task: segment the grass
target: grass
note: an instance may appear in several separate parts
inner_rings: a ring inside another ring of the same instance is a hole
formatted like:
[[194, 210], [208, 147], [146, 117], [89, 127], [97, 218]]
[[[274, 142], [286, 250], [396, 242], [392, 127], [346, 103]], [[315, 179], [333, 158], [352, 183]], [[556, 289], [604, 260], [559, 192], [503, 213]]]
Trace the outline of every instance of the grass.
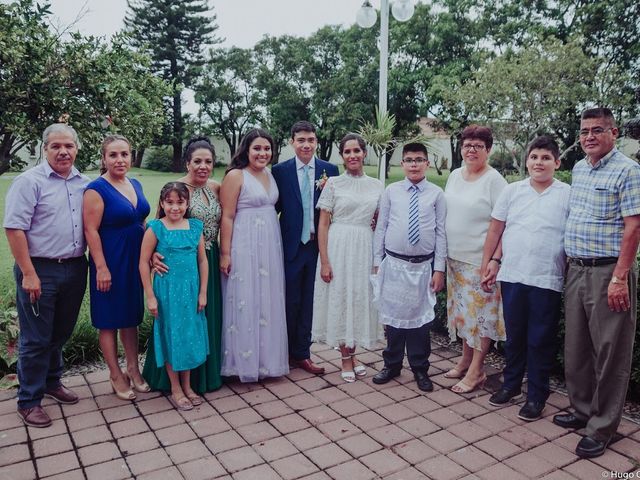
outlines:
[[[89, 296], [88, 291], [84, 298], [77, 324], [72, 337], [65, 347], [65, 359], [70, 364], [76, 364], [96, 360], [99, 356], [99, 352], [97, 340], [97, 332], [91, 324], [89, 313]], [[0, 235], [0, 312], [15, 308], [15, 284], [12, 271], [14, 262], [5, 235]], [[168, 182], [180, 178], [182, 174], [158, 172], [134, 168], [129, 172], [129, 176], [137, 179], [141, 182], [147, 199], [151, 206], [151, 217], [155, 216], [156, 207], [162, 186]], [[12, 179], [17, 175], [14, 174], [0, 175], [0, 223], [3, 219], [5, 210], [5, 198]], [[428, 173], [428, 180], [444, 188], [448, 172], [440, 177], [435, 170], [430, 169]], [[400, 167], [393, 166], [387, 184], [401, 180], [404, 176]], [[146, 318], [141, 330], [141, 343], [145, 340], [149, 331], [149, 318]], [[366, 166], [365, 170], [368, 176], [377, 177], [377, 166]], [[220, 182], [224, 172], [222, 168], [218, 168], [214, 173], [214, 178]], [[98, 171], [84, 172], [92, 179], [98, 176]]]

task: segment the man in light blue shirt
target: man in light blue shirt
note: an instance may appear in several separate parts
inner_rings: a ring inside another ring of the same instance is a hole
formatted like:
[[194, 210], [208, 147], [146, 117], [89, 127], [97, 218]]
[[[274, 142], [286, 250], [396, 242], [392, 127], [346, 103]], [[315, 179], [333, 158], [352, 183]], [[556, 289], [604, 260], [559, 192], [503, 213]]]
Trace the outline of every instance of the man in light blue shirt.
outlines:
[[18, 413], [26, 425], [37, 427], [47, 427], [53, 422], [40, 405], [44, 394], [61, 403], [70, 404], [78, 402], [77, 395], [62, 385], [60, 380], [63, 370], [62, 349], [74, 328], [86, 286], [87, 268], [82, 219], [82, 196], [89, 179], [73, 166], [78, 150], [77, 132], [67, 124], [52, 124], [43, 132], [43, 147], [47, 161], [22, 173], [13, 181], [6, 198], [6, 210], [3, 224], [15, 263], [14, 272], [17, 290], [17, 307], [20, 327], [18, 373], [20, 385], [18, 393]]

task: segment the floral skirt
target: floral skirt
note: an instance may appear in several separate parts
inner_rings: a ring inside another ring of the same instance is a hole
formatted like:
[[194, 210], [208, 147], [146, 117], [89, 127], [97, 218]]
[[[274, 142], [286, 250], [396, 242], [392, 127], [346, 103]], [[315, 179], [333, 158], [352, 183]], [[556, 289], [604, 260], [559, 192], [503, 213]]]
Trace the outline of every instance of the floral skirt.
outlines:
[[451, 341], [456, 341], [456, 335], [464, 339], [469, 346], [475, 349], [481, 349], [481, 338], [485, 337], [497, 341], [504, 341], [506, 337], [500, 290], [498, 285], [492, 293], [487, 293], [483, 291], [480, 285], [481, 278], [480, 267], [448, 258], [447, 263], [447, 304], [448, 328]]

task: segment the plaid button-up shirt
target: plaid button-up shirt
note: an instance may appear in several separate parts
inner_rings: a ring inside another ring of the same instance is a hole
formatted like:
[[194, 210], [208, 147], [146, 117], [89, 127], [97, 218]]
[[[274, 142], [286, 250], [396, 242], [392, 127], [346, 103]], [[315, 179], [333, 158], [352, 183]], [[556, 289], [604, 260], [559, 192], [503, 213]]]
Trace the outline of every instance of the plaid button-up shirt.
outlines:
[[573, 168], [570, 198], [570, 209], [565, 232], [565, 249], [567, 256], [588, 258], [607, 257], [615, 257], [619, 256], [624, 226], [624, 217], [640, 214], [640, 165], [624, 155], [615, 148], [592, 167], [587, 158], [578, 162]]

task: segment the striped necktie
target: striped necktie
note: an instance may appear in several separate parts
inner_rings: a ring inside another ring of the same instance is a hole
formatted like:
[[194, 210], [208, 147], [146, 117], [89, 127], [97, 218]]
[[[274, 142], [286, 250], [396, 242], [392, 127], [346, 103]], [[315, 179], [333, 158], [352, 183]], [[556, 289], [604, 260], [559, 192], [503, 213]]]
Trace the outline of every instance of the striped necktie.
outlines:
[[408, 240], [411, 245], [415, 245], [419, 240], [420, 235], [419, 228], [419, 217], [418, 198], [419, 190], [416, 185], [412, 185], [410, 189], [409, 215], [408, 228]]

